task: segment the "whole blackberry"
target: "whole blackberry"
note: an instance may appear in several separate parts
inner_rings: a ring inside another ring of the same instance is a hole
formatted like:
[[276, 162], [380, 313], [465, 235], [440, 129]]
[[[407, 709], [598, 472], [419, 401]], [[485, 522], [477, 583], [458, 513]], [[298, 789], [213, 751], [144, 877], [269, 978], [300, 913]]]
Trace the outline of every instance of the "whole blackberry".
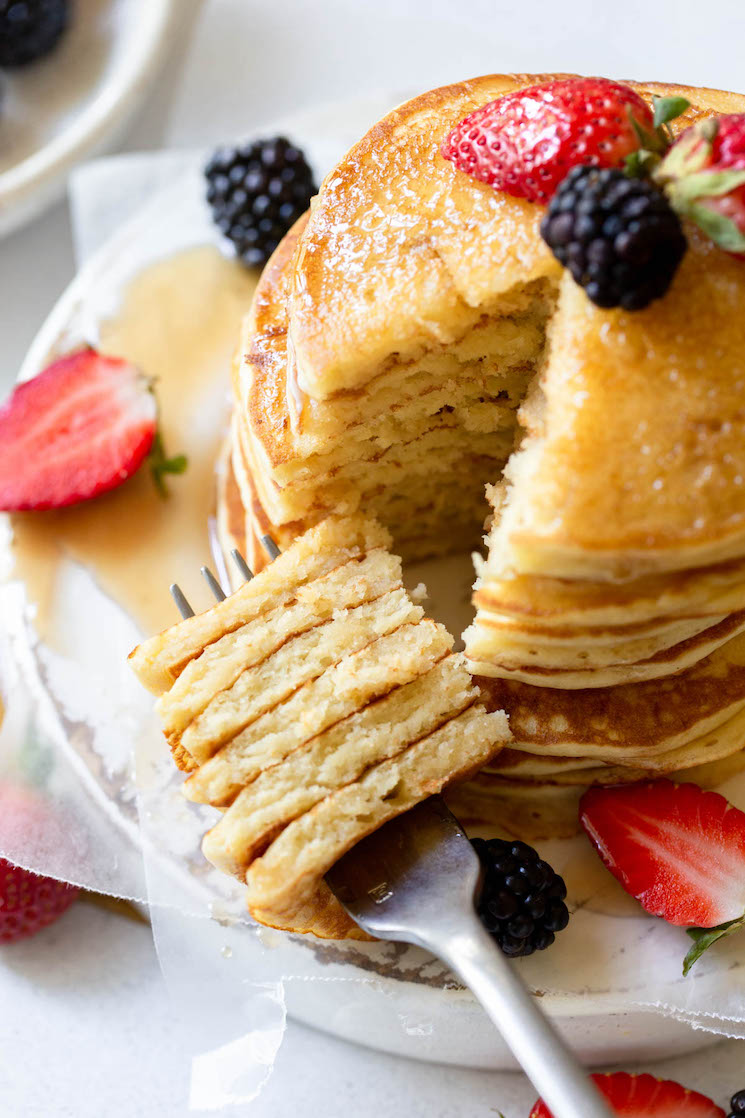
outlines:
[[731, 1113], [726, 1118], [741, 1118], [742, 1115], [745, 1115], [745, 1088], [733, 1095], [730, 1101], [730, 1107]]
[[565, 177], [554, 194], [540, 228], [542, 237], [592, 301], [600, 307], [620, 307], [629, 311], [641, 309], [666, 293], [688, 245], [679, 218], [662, 192], [649, 181], [627, 177], [622, 170], [576, 166]]
[[473, 839], [473, 844], [484, 870], [484, 883], [477, 905], [479, 916], [504, 953], [509, 956], [526, 956], [548, 947], [554, 942], [555, 934], [567, 926], [569, 913], [565, 903], [566, 887], [562, 878], [526, 843], [517, 841]]
[[282, 136], [258, 141], [235, 148], [222, 148], [215, 153], [204, 170], [208, 183], [207, 196], [216, 225], [234, 243], [238, 257], [248, 266], [258, 266], [265, 263], [293, 223], [304, 213], [317, 190], [311, 169], [302, 152]]
[[44, 56], [52, 50], [67, 27], [69, 16], [69, 0], [0, 0], [0, 67], [10, 68], [23, 66]]

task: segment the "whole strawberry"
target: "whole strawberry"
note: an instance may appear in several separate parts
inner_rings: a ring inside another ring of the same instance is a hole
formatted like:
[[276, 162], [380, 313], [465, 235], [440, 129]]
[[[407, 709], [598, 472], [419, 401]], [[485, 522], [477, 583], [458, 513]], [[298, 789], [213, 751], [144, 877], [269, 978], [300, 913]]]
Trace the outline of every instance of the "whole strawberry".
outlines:
[[730, 114], [709, 118], [686, 130], [672, 147], [655, 173], [656, 180], [664, 185], [673, 206], [677, 212], [693, 221], [721, 248], [736, 255], [745, 255], [745, 114]]
[[0, 858], [0, 943], [14, 942], [31, 936], [58, 919], [76, 899], [79, 893], [78, 889], [65, 883], [24, 870]]
[[654, 137], [655, 127], [652, 110], [636, 92], [621, 83], [601, 78], [559, 79], [511, 92], [474, 111], [451, 130], [442, 146], [442, 155], [468, 174], [498, 189], [533, 202], [546, 203], [573, 166], [621, 167], [628, 155], [640, 148], [642, 138]]
[[723, 796], [690, 783], [677, 785], [665, 778], [647, 783], [589, 788], [580, 801], [580, 822], [608, 869], [648, 912], [678, 926], [686, 927], [694, 943], [685, 960], [684, 975], [711, 944], [745, 927], [745, 813], [732, 806]]
[[[32, 935], [61, 916], [78, 896], [79, 890], [62, 882], [25, 870], [0, 857], [0, 943], [9, 943]], [[33, 788], [10, 782], [1, 782], [0, 787], [0, 842], [5, 849], [16, 849], [29, 838], [36, 851], [67, 849], [72, 840], [67, 826], [42, 794]]]
[[[686, 1089], [675, 1081], [658, 1079], [649, 1074], [633, 1075], [622, 1071], [611, 1074], [595, 1074], [590, 1077], [607, 1102], [612, 1112], [622, 1118], [725, 1118], [725, 1112], [710, 1099], [700, 1093]], [[531, 1111], [530, 1118], [552, 1118], [552, 1113], [540, 1099]]]

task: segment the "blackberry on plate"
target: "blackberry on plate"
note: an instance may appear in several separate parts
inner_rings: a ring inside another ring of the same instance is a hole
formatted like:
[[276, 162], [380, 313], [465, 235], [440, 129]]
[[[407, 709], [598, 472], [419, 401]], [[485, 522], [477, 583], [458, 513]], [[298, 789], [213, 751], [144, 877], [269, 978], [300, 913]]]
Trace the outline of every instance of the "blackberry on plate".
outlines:
[[561, 182], [541, 223], [541, 235], [561, 263], [568, 268], [576, 282], [585, 289], [588, 298], [600, 307], [620, 307], [629, 311], [642, 309], [667, 291], [688, 245], [679, 218], [662, 192], [651, 182], [627, 177], [622, 170], [575, 166]]
[[555, 934], [567, 926], [569, 913], [565, 903], [566, 889], [564, 881], [539, 855], [535, 849], [520, 841], [473, 839], [472, 843], [480, 859], [484, 872], [484, 882], [477, 906], [478, 915], [504, 953], [511, 957], [526, 956], [548, 947], [554, 942]]
[[293, 223], [304, 213], [317, 190], [311, 169], [302, 151], [282, 136], [217, 150], [206, 166], [207, 196], [216, 225], [234, 244], [238, 257], [248, 266], [263, 266]]
[[0, 0], [0, 66], [9, 68], [23, 66], [48, 54], [56, 45], [67, 26], [69, 18], [69, 0]]
[[731, 1112], [728, 1118], [738, 1118], [742, 1115], [745, 1115], [745, 1089], [735, 1092], [730, 1101], [730, 1108]]

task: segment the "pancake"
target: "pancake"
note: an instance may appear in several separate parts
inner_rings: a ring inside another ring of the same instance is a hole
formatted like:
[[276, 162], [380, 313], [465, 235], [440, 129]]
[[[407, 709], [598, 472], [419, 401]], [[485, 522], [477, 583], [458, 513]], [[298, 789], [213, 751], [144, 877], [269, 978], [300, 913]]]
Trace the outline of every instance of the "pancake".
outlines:
[[517, 749], [541, 756], [588, 757], [596, 761], [634, 765], [691, 742], [726, 721], [745, 706], [745, 637], [741, 636], [725, 644], [685, 672], [663, 680], [604, 689], [564, 691], [502, 679], [479, 677], [478, 682], [487, 707], [506, 710]]
[[[488, 581], [477, 578], [474, 600], [479, 610], [479, 622], [489, 624], [492, 616], [498, 619], [505, 617], [524, 622], [530, 628], [537, 626], [545, 630], [573, 628], [590, 630], [646, 624], [664, 619], [719, 616], [745, 608], [745, 559], [703, 569], [645, 576], [626, 582], [554, 579], [540, 576], [515, 575], [501, 579], [490, 577]], [[483, 562], [479, 560], [478, 570], [483, 571]]]
[[361, 518], [331, 518], [301, 537], [292, 551], [279, 556], [261, 579], [244, 583], [234, 594], [205, 613], [184, 621], [141, 643], [129, 656], [130, 665], [140, 680], [152, 693], [159, 695], [170, 688], [189, 662], [220, 637], [261, 615], [270, 602], [275, 606], [292, 601], [297, 590], [338, 566], [342, 561], [360, 556], [377, 547], [389, 547], [391, 537], [381, 526]]
[[507, 734], [506, 719], [496, 725], [489, 722], [494, 716], [472, 707], [421, 740], [411, 745], [397, 758], [375, 765], [356, 781], [341, 788], [284, 828], [263, 856], [253, 861], [247, 872], [249, 910], [256, 919], [276, 927], [295, 928], [297, 910], [313, 896], [322, 877], [340, 857], [365, 836], [399, 814], [456, 780], [462, 780], [480, 768], [495, 750], [494, 740]]
[[741, 713], [732, 721], [736, 724], [726, 736], [730, 744], [736, 740], [739, 744], [719, 758], [717, 745], [722, 741], [713, 734], [710, 740], [711, 750], [704, 753], [701, 763], [671, 770], [610, 768], [593, 772], [584, 769], [532, 779], [483, 771], [467, 782], [458, 785], [449, 791], [446, 798], [451, 809], [464, 825], [477, 830], [493, 829], [529, 842], [571, 837], [580, 832], [579, 800], [590, 783], [609, 785], [654, 779], [662, 775], [677, 782], [694, 782], [705, 788], [716, 788], [727, 780], [745, 771], [745, 750], [741, 747], [745, 730], [745, 716]]
[[[449, 784], [472, 773], [497, 754], [509, 736], [505, 714], [486, 710], [461, 655], [452, 654], [452, 639], [401, 587], [401, 560], [387, 550], [387, 533], [372, 521], [336, 517], [309, 530], [259, 574], [205, 614], [187, 620], [143, 644], [130, 657], [137, 674], [148, 687], [162, 691], [156, 705], [176, 762], [191, 773], [183, 789], [188, 798], [221, 810], [221, 818], [204, 838], [203, 853], [218, 868], [248, 882], [248, 900], [257, 918], [278, 927], [325, 936], [360, 935], [323, 884], [323, 875], [336, 859], [373, 828]], [[294, 835], [308, 827], [310, 817], [323, 820], [323, 832], [310, 850], [296, 851]], [[223, 520], [234, 540], [241, 532], [241, 518]]]
[[[687, 669], [745, 630], [745, 610], [730, 615], [715, 625], [669, 648], [665, 648], [646, 659], [630, 663], [610, 664], [603, 666], [556, 668], [541, 667], [534, 660], [513, 665], [500, 659], [497, 664], [490, 660], [476, 660], [469, 657], [469, 668], [475, 674], [511, 679], [555, 689], [607, 688], [669, 677]], [[466, 630], [466, 637], [470, 636], [471, 630]]]
[[676, 778], [682, 778], [682, 774], [728, 758], [742, 751], [745, 740], [745, 710], [741, 709], [725, 721], [685, 744], [628, 764], [597, 764], [588, 758], [578, 760], [573, 757], [540, 757], [513, 749], [502, 751], [507, 757], [500, 756], [484, 768], [484, 773], [522, 781], [558, 785], [587, 786], [593, 784], [612, 785], [674, 774]]
[[527, 626], [506, 618], [496, 619], [492, 615], [486, 623], [481, 619], [480, 624], [488, 629], [487, 635], [480, 631], [467, 633], [471, 660], [477, 660], [480, 654], [490, 655], [498, 643], [500, 664], [507, 669], [529, 665], [541, 668], [584, 671], [639, 663], [699, 637], [706, 640], [706, 634], [728, 620], [729, 614], [705, 618], [666, 619], [650, 624], [576, 630]]
[[[513, 780], [482, 773], [474, 778], [451, 789], [446, 796], [449, 807], [465, 826], [472, 830], [496, 832], [531, 842], [568, 838], [580, 833], [579, 802], [587, 786], [578, 780], [573, 783], [561, 783]], [[667, 774], [669, 778], [681, 782], [694, 782], [705, 788], [716, 788], [729, 779], [745, 771], [745, 751], [740, 750], [722, 760]], [[660, 774], [640, 771], [629, 771], [626, 777], [629, 782], [652, 779]], [[625, 782], [617, 778], [616, 783]]]
[[545, 293], [540, 289], [513, 298], [499, 317], [479, 323], [469, 336], [453, 346], [442, 346], [392, 370], [372, 399], [344, 398], [328, 406], [313, 400], [298, 419], [294, 418], [290, 352], [287, 334], [286, 288], [304, 226], [302, 220], [280, 245], [261, 278], [251, 312], [245, 323], [234, 371], [234, 388], [240, 405], [236, 410], [233, 429], [233, 469], [247, 509], [275, 536], [291, 526], [297, 531], [331, 512], [350, 513], [361, 507], [394, 527], [398, 547], [408, 559], [452, 550], [452, 537], [441, 532], [446, 520], [465, 546], [476, 545], [486, 511], [483, 484], [501, 471], [514, 442], [517, 408], [544, 343]]
[[[221, 821], [211, 833], [210, 842], [216, 849], [220, 844], [218, 835], [229, 834], [231, 861], [246, 865], [266, 848], [279, 829], [323, 800], [327, 795], [359, 778], [366, 769], [401, 753], [409, 743], [423, 738], [473, 704], [475, 691], [459, 657], [448, 656], [411, 682], [400, 686], [317, 735], [289, 753], [283, 763], [265, 769], [235, 795]], [[195, 791], [187, 785], [187, 796]]]

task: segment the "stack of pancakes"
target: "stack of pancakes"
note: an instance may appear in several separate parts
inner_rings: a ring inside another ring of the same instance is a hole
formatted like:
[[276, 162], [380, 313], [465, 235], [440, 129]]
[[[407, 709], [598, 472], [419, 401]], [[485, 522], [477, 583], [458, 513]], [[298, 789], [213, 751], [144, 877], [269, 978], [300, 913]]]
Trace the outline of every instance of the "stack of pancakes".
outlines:
[[323, 875], [346, 850], [375, 828], [452, 782], [474, 773], [497, 754], [509, 736], [505, 714], [486, 712], [461, 655], [452, 653], [452, 638], [428, 617], [402, 587], [400, 560], [389, 552], [390, 535], [376, 523], [360, 517], [329, 517], [301, 536], [273, 564], [206, 613], [184, 621], [135, 649], [131, 663], [140, 680], [159, 696], [157, 708], [177, 765], [190, 774], [184, 789], [189, 799], [216, 807], [224, 814], [203, 841], [205, 856], [219, 868], [247, 882], [249, 909], [262, 924], [336, 938], [359, 934], [323, 883]]
[[[545, 283], [527, 284], [502, 301], [497, 313], [479, 320], [465, 336], [435, 349], [420, 346], [414, 359], [393, 353], [386, 359], [386, 373], [359, 388], [346, 389], [329, 401], [306, 398], [296, 383], [289, 329], [289, 291], [295, 257], [309, 228], [306, 215], [285, 238], [263, 274], [250, 314], [244, 324], [233, 381], [238, 402], [233, 418], [232, 466], [244, 506], [251, 508], [253, 524], [285, 542], [329, 513], [348, 514], [360, 508], [384, 521], [395, 534], [397, 548], [409, 559], [451, 552], [455, 535], [462, 547], [476, 546], [484, 526], [484, 483], [500, 476], [514, 443], [518, 409], [544, 346], [549, 297]], [[252, 530], [251, 560], [259, 565], [264, 561]]]
[[[542, 208], [473, 180], [440, 156], [441, 140], [465, 114], [510, 90], [558, 75], [487, 76], [429, 93], [397, 109], [372, 129], [327, 177], [313, 206], [283, 242], [263, 273], [234, 364], [235, 404], [231, 437], [221, 469], [220, 524], [224, 545], [246, 547], [255, 565], [264, 562], [258, 541], [267, 531], [285, 545], [331, 513], [374, 512], [389, 529], [405, 558], [467, 549], [487, 525], [487, 556], [477, 560], [474, 621], [464, 635], [469, 666], [493, 710], [507, 710], [516, 744], [457, 793], [455, 805], [467, 819], [494, 822], [533, 837], [569, 832], [576, 827], [576, 801], [583, 786], [670, 772], [713, 784], [743, 762], [745, 689], [745, 400], [745, 265], [688, 228], [689, 251], [668, 294], [642, 312], [602, 311], [564, 274], [538, 234]], [[677, 128], [716, 112], [743, 112], [745, 97], [717, 91], [629, 82], [642, 96], [683, 94], [692, 104]]]

